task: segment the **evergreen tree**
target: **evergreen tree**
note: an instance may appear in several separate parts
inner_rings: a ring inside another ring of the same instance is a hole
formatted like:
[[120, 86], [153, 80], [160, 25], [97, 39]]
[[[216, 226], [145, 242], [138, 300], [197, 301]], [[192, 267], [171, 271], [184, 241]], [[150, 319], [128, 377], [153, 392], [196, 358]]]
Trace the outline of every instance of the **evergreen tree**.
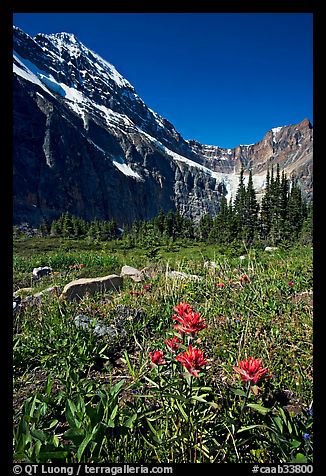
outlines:
[[283, 169], [282, 173], [282, 177], [280, 187], [279, 205], [280, 225], [280, 232], [282, 241], [286, 241], [289, 237], [289, 229], [287, 221], [288, 221], [288, 211], [289, 189], [289, 182]]
[[213, 219], [210, 214], [206, 214], [201, 217], [201, 218], [199, 222], [199, 230], [200, 240], [205, 241], [208, 239], [213, 223]]
[[154, 225], [159, 234], [163, 235], [165, 228], [165, 215], [163, 209], [161, 208], [157, 217], [154, 218]]
[[241, 235], [246, 218], [246, 190], [244, 182], [244, 169], [242, 165], [240, 173], [239, 183], [234, 202], [233, 208], [234, 220], [234, 224], [236, 237], [241, 237]]
[[259, 207], [258, 202], [256, 196], [256, 192], [253, 185], [252, 172], [251, 169], [249, 173], [248, 184], [245, 192], [244, 211], [245, 211], [244, 216], [243, 236], [246, 243], [251, 244], [256, 237], [258, 232], [258, 217]]
[[306, 217], [306, 208], [302, 198], [301, 190], [297, 182], [297, 180], [293, 175], [292, 179], [290, 192], [288, 202], [288, 223], [290, 235], [293, 240], [297, 239], [301, 230], [304, 220]]
[[62, 235], [65, 237], [72, 237], [73, 233], [73, 228], [71, 219], [68, 212], [66, 212], [63, 218], [62, 231]]
[[165, 231], [167, 236], [173, 238], [174, 241], [175, 235], [175, 217], [174, 212], [170, 210], [167, 214], [166, 216], [165, 223]]
[[269, 168], [267, 169], [266, 180], [265, 191], [261, 201], [260, 224], [260, 238], [264, 240], [268, 237], [271, 227], [272, 216], [271, 201], [270, 178], [270, 173]]
[[51, 228], [51, 232], [50, 230], [51, 235], [58, 236], [62, 235], [63, 229], [63, 225], [64, 215], [62, 214], [61, 216], [56, 219], [52, 221]]
[[50, 231], [50, 227], [48, 221], [47, 222], [46, 218], [43, 218], [41, 223], [39, 229], [40, 232], [43, 237], [48, 235]]

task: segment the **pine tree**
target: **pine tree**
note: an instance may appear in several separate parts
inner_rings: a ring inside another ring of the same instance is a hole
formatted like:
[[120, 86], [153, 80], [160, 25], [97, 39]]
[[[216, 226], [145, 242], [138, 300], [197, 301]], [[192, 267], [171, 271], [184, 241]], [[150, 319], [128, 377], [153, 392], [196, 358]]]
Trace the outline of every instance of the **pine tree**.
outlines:
[[302, 198], [301, 190], [296, 178], [293, 175], [291, 183], [291, 187], [288, 202], [288, 221], [289, 227], [290, 237], [295, 240], [297, 239], [302, 228], [306, 213], [306, 208]]
[[155, 217], [153, 221], [156, 229], [159, 233], [159, 234], [163, 235], [165, 228], [165, 214], [162, 208], [161, 208], [157, 217]]
[[210, 214], [206, 214], [201, 217], [201, 218], [199, 222], [199, 230], [200, 240], [205, 241], [207, 240], [211, 230], [213, 223], [213, 219]]
[[48, 235], [50, 231], [50, 227], [48, 222], [45, 217], [43, 219], [40, 225], [39, 230], [41, 234], [43, 237]]
[[175, 216], [173, 211], [171, 210], [167, 213], [165, 221], [165, 231], [167, 236], [173, 238], [174, 241], [175, 235]]
[[62, 235], [65, 237], [72, 237], [73, 233], [73, 228], [71, 219], [68, 212], [66, 212], [63, 219], [62, 230]]
[[279, 205], [280, 224], [280, 228], [281, 240], [285, 241], [289, 239], [288, 216], [288, 211], [289, 189], [289, 182], [283, 169], [282, 173], [282, 177], [280, 186]]
[[253, 185], [252, 171], [250, 170], [249, 174], [248, 183], [245, 194], [244, 208], [245, 212], [244, 217], [243, 236], [247, 244], [251, 244], [257, 236], [258, 230], [258, 217], [259, 207], [256, 196], [256, 192]]
[[235, 198], [233, 207], [234, 221], [234, 225], [235, 229], [236, 237], [241, 237], [242, 231], [245, 223], [246, 217], [246, 190], [244, 182], [244, 169], [242, 165], [240, 173], [239, 183]]
[[75, 215], [72, 215], [71, 219], [72, 231], [72, 235], [74, 238], [78, 238], [81, 234], [80, 223], [78, 219]]
[[267, 238], [270, 232], [272, 217], [271, 201], [270, 180], [271, 181], [269, 168], [268, 167], [266, 177], [266, 182], [264, 194], [262, 198], [261, 204], [260, 221], [260, 238], [264, 240]]

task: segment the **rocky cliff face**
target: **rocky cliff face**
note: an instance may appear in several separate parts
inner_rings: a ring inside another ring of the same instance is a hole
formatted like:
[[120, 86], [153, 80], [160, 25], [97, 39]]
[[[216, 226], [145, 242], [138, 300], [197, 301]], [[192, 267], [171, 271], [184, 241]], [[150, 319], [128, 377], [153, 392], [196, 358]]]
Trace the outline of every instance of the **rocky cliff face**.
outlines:
[[222, 194], [229, 196], [235, 193], [241, 163], [247, 169], [252, 168], [257, 189], [262, 188], [268, 165], [278, 163], [289, 173], [298, 172], [305, 192], [310, 196], [312, 188], [312, 127], [307, 119], [297, 125], [273, 129], [257, 144], [229, 149], [203, 145], [193, 141], [185, 141], [169, 122], [147, 107], [129, 82], [118, 73], [115, 68], [83, 45], [72, 34], [38, 35], [33, 39], [15, 27], [13, 61], [14, 85], [14, 223], [26, 222], [36, 225], [45, 217], [51, 219], [66, 211], [86, 218], [115, 219], [121, 224], [155, 216], [160, 210], [179, 209], [183, 215], [197, 219], [204, 213], [216, 214]]

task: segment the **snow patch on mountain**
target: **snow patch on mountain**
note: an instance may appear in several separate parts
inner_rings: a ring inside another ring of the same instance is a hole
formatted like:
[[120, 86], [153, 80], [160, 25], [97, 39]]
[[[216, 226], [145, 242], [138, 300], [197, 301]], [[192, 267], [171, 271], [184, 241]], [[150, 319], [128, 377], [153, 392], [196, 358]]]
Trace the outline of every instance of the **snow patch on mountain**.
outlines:
[[[169, 149], [156, 139], [141, 129], [137, 127], [137, 129], [157, 146], [173, 159], [186, 164], [190, 167], [198, 168], [199, 169], [214, 179], [219, 183], [223, 183], [225, 187], [226, 191], [226, 199], [229, 200], [231, 199], [234, 200], [238, 187], [239, 183], [239, 174], [234, 171], [233, 173], [225, 173], [213, 171], [212, 170], [177, 153]], [[261, 190], [265, 185], [265, 175], [260, 175], [256, 174], [258, 175], [253, 175], [253, 183], [256, 190]], [[249, 176], [244, 175], [244, 183], [247, 185]]]
[[40, 87], [44, 90], [49, 94], [54, 97], [50, 91], [41, 81], [38, 76], [39, 70], [35, 66], [35, 65], [28, 60], [21, 57], [14, 50], [13, 55], [14, 60], [13, 67], [13, 72], [24, 79], [35, 84]]
[[130, 166], [123, 161], [124, 162], [121, 162], [113, 161], [114, 166], [121, 172], [126, 176], [128, 176], [139, 180], [143, 180], [141, 176], [136, 172], [132, 170]]

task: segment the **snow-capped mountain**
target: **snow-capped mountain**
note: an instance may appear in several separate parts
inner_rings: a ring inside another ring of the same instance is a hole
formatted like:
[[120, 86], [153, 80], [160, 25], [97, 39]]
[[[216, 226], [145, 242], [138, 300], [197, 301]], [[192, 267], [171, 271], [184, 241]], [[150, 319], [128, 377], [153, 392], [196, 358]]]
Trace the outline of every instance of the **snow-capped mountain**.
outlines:
[[216, 214], [222, 194], [230, 198], [236, 191], [241, 164], [254, 171], [254, 183], [260, 190], [264, 182], [267, 164], [279, 162], [281, 167], [297, 169], [296, 164], [303, 166], [302, 183], [310, 182], [311, 170], [306, 181], [306, 165], [312, 161], [312, 128], [308, 120], [297, 125], [278, 128], [269, 131], [261, 142], [248, 146], [240, 146], [234, 149], [225, 149], [184, 140], [171, 123], [147, 107], [133, 87], [112, 65], [78, 41], [74, 34], [60, 33], [47, 35], [39, 34], [33, 39], [19, 29], [14, 27], [13, 71], [14, 75], [14, 223], [26, 221], [37, 225], [44, 216], [50, 219], [67, 210], [85, 218], [115, 219], [121, 224], [155, 216], [161, 208], [165, 210], [178, 208], [182, 214], [197, 219], [204, 213]]

